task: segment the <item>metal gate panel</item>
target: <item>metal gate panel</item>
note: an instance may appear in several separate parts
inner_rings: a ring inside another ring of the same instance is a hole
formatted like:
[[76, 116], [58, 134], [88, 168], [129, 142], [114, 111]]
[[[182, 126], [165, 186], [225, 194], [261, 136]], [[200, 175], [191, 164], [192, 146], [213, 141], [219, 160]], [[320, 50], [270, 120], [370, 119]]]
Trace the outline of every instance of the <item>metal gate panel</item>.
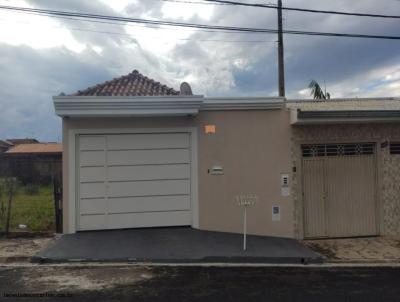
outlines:
[[346, 237], [378, 235], [376, 199], [376, 171], [375, 148], [374, 144], [367, 143], [359, 144], [330, 144], [308, 145], [302, 146], [303, 153], [302, 166], [304, 214], [304, 236], [308, 238], [329, 237]]
[[305, 197], [304, 200], [304, 215], [305, 229], [304, 227], [305, 236], [314, 238], [319, 237], [327, 237], [326, 228], [325, 215], [324, 186], [324, 160], [321, 158], [308, 158], [303, 160], [303, 192]]
[[375, 188], [375, 164], [374, 155], [357, 155], [355, 156], [329, 157], [325, 158], [326, 172], [325, 179], [327, 202], [326, 212], [328, 235], [330, 237], [365, 236], [377, 234], [376, 219]]

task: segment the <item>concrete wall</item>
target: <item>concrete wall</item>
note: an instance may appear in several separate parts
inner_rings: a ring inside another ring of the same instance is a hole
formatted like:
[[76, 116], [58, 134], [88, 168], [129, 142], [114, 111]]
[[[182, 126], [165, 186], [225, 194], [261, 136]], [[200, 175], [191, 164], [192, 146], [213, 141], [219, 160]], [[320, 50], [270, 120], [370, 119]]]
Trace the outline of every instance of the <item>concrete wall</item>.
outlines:
[[[290, 136], [291, 130], [289, 120], [289, 114], [287, 110], [245, 110], [241, 111], [203, 111], [195, 117], [163, 118], [127, 118], [63, 119], [63, 128], [64, 161], [63, 165], [64, 177], [64, 231], [68, 226], [68, 174], [68, 129], [138, 128], [155, 128], [198, 127], [198, 163], [199, 211], [200, 229], [231, 232], [240, 232], [242, 228], [242, 209], [237, 206], [234, 199], [237, 194], [246, 193], [253, 193], [259, 195], [259, 203], [248, 211], [248, 230], [250, 234], [266, 235], [290, 237], [294, 237], [293, 222], [293, 215], [294, 211], [291, 197], [281, 197], [280, 177], [282, 172], [290, 174]], [[224, 170], [224, 175], [210, 175], [207, 170], [216, 164], [223, 166]], [[272, 221], [272, 205], [277, 205], [281, 207], [281, 221]], [[216, 134], [204, 134], [204, 127], [207, 123], [216, 125]]]

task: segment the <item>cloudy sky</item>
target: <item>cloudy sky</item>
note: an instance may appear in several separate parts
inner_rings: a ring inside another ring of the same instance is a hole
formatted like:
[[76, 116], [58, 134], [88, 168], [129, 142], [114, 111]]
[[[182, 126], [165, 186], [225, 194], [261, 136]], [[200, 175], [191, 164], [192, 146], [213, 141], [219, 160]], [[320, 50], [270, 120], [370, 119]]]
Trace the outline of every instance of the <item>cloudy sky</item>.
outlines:
[[[277, 47], [275, 35], [263, 34], [220, 33], [181, 29], [145, 27], [141, 25], [122, 25], [98, 23], [52, 18], [0, 10], [0, 108], [2, 115], [0, 122], [0, 138], [23, 137], [36, 137], [45, 141], [61, 140], [61, 122], [54, 114], [51, 97], [61, 92], [70, 93], [137, 69], [144, 74], [177, 89], [181, 81], [189, 81], [194, 93], [209, 96], [277, 96]], [[305, 88], [312, 78], [324, 84], [333, 97], [371, 97], [400, 95], [400, 41], [298, 36], [285, 35], [285, 56], [287, 96], [293, 98], [309, 98], [309, 91]], [[251, 8], [223, 5], [198, 4], [155, 0], [0, 0], [0, 5], [18, 6], [141, 18], [219, 25], [265, 28], [276, 28], [276, 11], [272, 9]], [[399, 35], [399, 20], [284, 12], [284, 28], [297, 30], [390, 35]], [[283, 0], [285, 6], [390, 14], [400, 11], [400, 1], [394, 0]], [[251, 3], [263, 1], [242, 0]]]

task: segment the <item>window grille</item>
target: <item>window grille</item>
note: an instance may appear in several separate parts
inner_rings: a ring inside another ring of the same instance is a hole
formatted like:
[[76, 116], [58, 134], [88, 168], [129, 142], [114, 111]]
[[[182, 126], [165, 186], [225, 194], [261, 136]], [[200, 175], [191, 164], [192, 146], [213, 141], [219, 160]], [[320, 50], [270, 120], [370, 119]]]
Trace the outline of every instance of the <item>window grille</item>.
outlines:
[[[302, 153], [303, 157], [315, 157], [336, 156], [340, 156], [363, 155], [370, 155], [374, 154], [374, 143], [354, 143], [352, 144], [322, 144], [302, 145]], [[399, 146], [398, 151], [400, 155], [400, 143]]]
[[395, 155], [400, 155], [400, 143], [390, 143], [390, 154]]

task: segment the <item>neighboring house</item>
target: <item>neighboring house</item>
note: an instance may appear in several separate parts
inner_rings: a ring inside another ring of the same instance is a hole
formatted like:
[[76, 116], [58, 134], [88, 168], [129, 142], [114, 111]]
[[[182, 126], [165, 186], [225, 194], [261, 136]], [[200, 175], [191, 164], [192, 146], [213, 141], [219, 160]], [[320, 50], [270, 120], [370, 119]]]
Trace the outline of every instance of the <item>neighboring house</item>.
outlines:
[[400, 234], [400, 103], [399, 99], [348, 99], [325, 102], [311, 100], [291, 100], [275, 97], [210, 98], [191, 94], [187, 84], [182, 85], [182, 94], [135, 72], [79, 92], [75, 95], [54, 97], [55, 112], [63, 118], [64, 233], [73, 233], [77, 231], [143, 227], [186, 225], [206, 230], [242, 232], [242, 210], [234, 198], [241, 194], [257, 194], [259, 203], [248, 210], [248, 231], [252, 234], [301, 238], [341, 237]]
[[9, 174], [10, 170], [9, 160], [8, 156], [5, 155], [6, 151], [7, 151], [14, 146], [21, 144], [38, 143], [37, 139], [25, 138], [23, 139], [12, 139], [0, 140], [0, 176], [10, 175]]
[[39, 142], [35, 139], [26, 138], [24, 139], [12, 139], [0, 140], [0, 154], [1, 154], [5, 152], [13, 146], [15, 145], [22, 144], [37, 143]]
[[24, 138], [22, 139], [7, 139], [7, 142], [9, 142], [14, 145], [25, 144], [32, 144], [39, 143], [39, 141], [35, 139], [31, 138]]
[[54, 177], [59, 177], [61, 173], [62, 163], [62, 145], [57, 143], [22, 143], [14, 146], [4, 153], [4, 159], [7, 163], [8, 171], [10, 175], [16, 176], [25, 183], [36, 182], [48, 182]]
[[0, 154], [2, 154], [7, 151], [7, 150], [13, 146], [13, 144], [12, 143], [7, 141], [8, 140], [0, 140]]

